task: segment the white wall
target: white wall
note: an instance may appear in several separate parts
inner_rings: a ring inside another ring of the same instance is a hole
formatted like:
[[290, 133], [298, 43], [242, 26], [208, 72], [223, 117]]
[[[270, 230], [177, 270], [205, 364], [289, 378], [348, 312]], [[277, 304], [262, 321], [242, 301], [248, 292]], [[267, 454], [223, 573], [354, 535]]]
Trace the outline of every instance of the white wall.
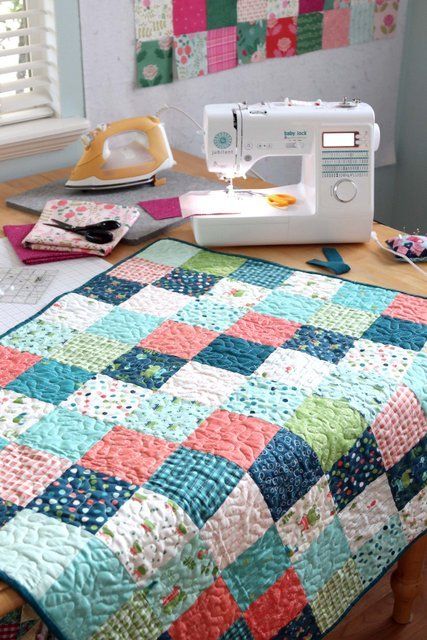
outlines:
[[[165, 103], [177, 105], [187, 110], [197, 119], [201, 119], [203, 105], [210, 102], [277, 100], [289, 95], [297, 98], [333, 100], [356, 95], [373, 106], [382, 130], [382, 142], [376, 161], [379, 166], [394, 163], [394, 132], [405, 17], [408, 0], [402, 0], [397, 32], [394, 37], [365, 44], [332, 50], [319, 51], [282, 60], [271, 60], [203, 77], [150, 88], [136, 88], [136, 75], [134, 55], [135, 37], [133, 10], [133, 0], [80, 0], [86, 106], [87, 117], [94, 123], [127, 117], [154, 113]], [[190, 123], [172, 111], [163, 116], [172, 145], [201, 156], [201, 140]], [[291, 182], [292, 177], [284, 177], [276, 162], [272, 163], [269, 171], [265, 164], [258, 169], [273, 181]]]

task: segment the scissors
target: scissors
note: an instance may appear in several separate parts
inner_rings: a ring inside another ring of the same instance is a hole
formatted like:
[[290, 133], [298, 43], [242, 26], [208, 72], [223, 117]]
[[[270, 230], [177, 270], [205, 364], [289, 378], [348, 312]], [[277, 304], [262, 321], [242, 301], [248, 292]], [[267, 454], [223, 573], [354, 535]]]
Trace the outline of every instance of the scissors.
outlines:
[[84, 236], [87, 241], [97, 244], [105, 244], [110, 242], [115, 238], [111, 232], [111, 230], [119, 229], [121, 225], [118, 221], [112, 220], [105, 220], [98, 223], [91, 224], [84, 226], [74, 226], [59, 220], [53, 219], [52, 222], [56, 224], [48, 223], [43, 223], [47, 226], [58, 228], [80, 235]]

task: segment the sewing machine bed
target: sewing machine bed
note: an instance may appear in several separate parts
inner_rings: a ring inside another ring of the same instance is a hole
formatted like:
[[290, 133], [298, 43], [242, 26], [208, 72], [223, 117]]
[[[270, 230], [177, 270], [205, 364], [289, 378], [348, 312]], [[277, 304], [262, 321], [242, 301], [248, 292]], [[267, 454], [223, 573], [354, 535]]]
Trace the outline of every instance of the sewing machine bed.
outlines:
[[425, 530], [427, 399], [427, 299], [297, 270], [260, 260], [215, 252], [175, 240], [161, 240], [60, 298], [38, 315], [1, 337], [0, 500], [0, 579], [10, 584], [37, 610], [60, 640], [184, 640], [322, 638]]

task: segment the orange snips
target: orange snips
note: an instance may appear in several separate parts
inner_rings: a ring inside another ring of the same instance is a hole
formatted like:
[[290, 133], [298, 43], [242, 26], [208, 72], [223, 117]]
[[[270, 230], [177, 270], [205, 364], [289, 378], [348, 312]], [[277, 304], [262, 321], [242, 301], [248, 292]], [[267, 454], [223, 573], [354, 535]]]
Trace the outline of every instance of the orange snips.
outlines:
[[267, 200], [270, 205], [277, 208], [283, 208], [296, 203], [296, 198], [290, 194], [280, 193], [275, 194], [267, 195]]

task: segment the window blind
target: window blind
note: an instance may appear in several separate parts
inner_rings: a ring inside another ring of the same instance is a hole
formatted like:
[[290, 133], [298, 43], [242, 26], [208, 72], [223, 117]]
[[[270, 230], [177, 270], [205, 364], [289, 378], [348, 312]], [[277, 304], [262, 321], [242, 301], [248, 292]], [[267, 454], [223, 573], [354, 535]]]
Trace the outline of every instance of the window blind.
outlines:
[[0, 0], [0, 126], [30, 120], [58, 115], [58, 88], [54, 0]]

